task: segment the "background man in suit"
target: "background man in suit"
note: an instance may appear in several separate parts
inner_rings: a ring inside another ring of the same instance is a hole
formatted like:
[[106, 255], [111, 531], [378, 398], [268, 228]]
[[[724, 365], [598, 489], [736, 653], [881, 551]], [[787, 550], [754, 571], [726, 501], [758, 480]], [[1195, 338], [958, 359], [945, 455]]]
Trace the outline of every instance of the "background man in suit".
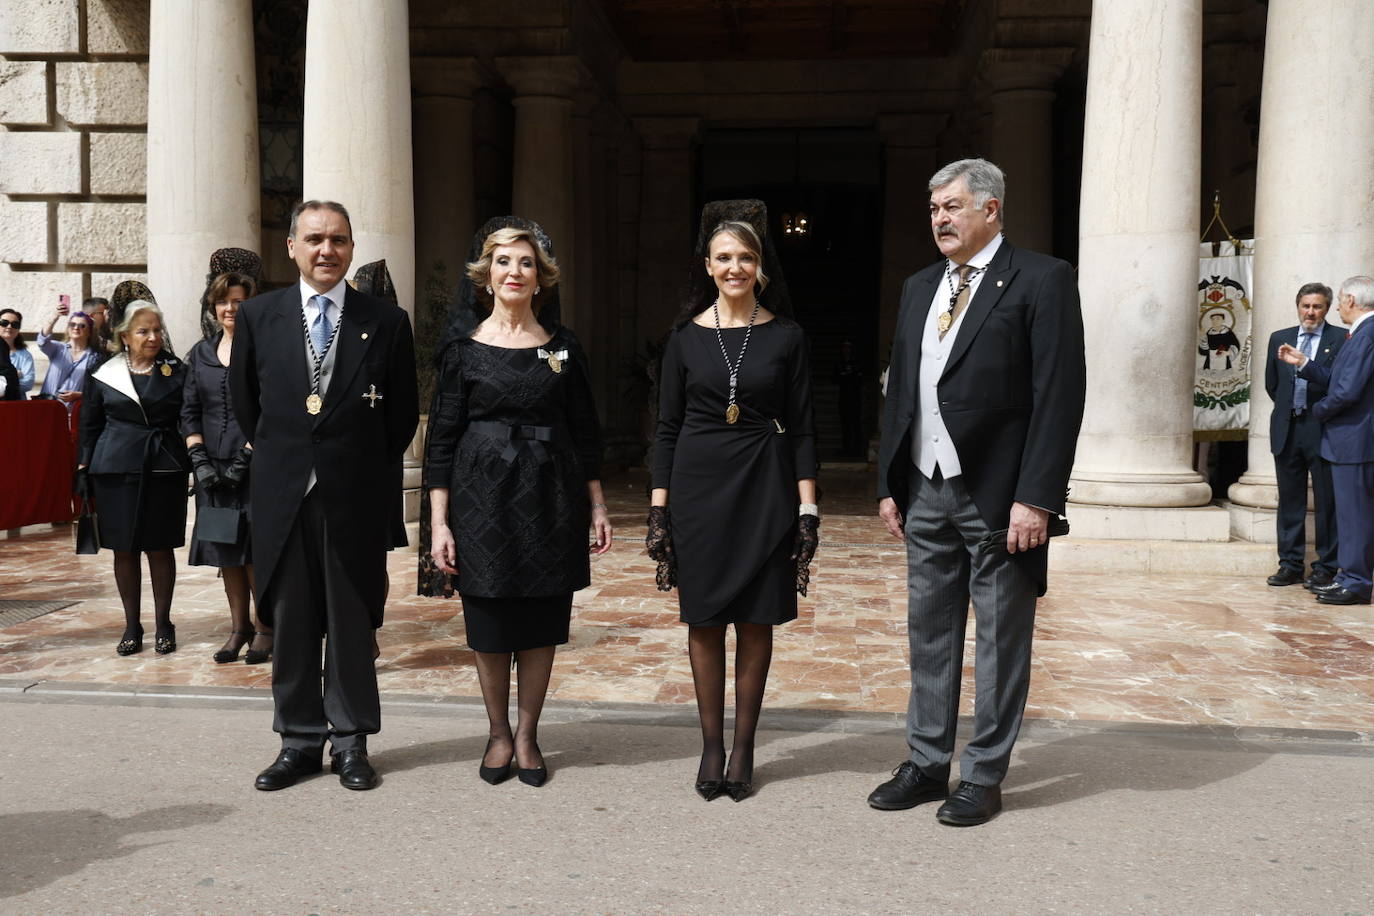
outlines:
[[1321, 456], [1330, 464], [1333, 487], [1336, 494], [1337, 558], [1340, 568], [1332, 584], [1313, 591], [1320, 603], [1341, 605], [1370, 603], [1374, 565], [1374, 425], [1374, 324], [1368, 320], [1374, 312], [1374, 278], [1358, 276], [1346, 280], [1339, 289], [1338, 306], [1342, 320], [1349, 326], [1349, 337], [1328, 369], [1287, 342], [1278, 347], [1281, 360], [1298, 367], [1298, 375], [1312, 383], [1327, 385], [1327, 395], [1312, 406], [1313, 415], [1322, 423]]
[[[234, 412], [253, 449], [250, 493], [257, 595], [261, 614], [275, 629], [273, 680], [276, 729], [283, 745], [276, 761], [256, 778], [258, 790], [282, 789], [321, 769], [323, 745], [330, 742], [334, 770], [348, 789], [371, 789], [379, 780], [365, 753], [367, 737], [380, 729], [380, 711], [373, 657], [372, 629], [380, 623], [385, 596], [385, 561], [392, 531], [385, 522], [396, 499], [390, 471], [412, 439], [419, 417], [413, 338], [408, 318], [401, 308], [350, 289], [344, 281], [354, 249], [349, 216], [341, 204], [308, 200], [294, 209], [287, 246], [300, 271], [299, 284], [249, 300], [241, 307], [231, 356], [230, 381]], [[320, 664], [322, 638], [325, 642], [323, 673]]]
[[1345, 339], [1345, 331], [1324, 321], [1332, 301], [1331, 288], [1317, 282], [1301, 286], [1295, 298], [1300, 325], [1274, 332], [1270, 337], [1264, 387], [1275, 405], [1270, 420], [1270, 443], [1275, 462], [1278, 489], [1277, 540], [1280, 567], [1267, 581], [1270, 586], [1287, 586], [1304, 581], [1308, 479], [1310, 473], [1315, 503], [1317, 560], [1304, 586], [1310, 589], [1328, 585], [1337, 571], [1335, 505], [1329, 465], [1320, 455], [1321, 427], [1310, 408], [1326, 394], [1326, 386], [1300, 377], [1277, 356], [1280, 345], [1292, 345], [1318, 364], [1329, 368]]
[[[981, 825], [1002, 809], [1000, 791], [1026, 702], [1036, 598], [1045, 592], [1048, 521], [1062, 512], [1084, 406], [1086, 372], [1082, 321], [1075, 273], [1064, 261], [1015, 248], [1001, 235], [1004, 175], [994, 164], [975, 158], [945, 165], [929, 182], [932, 230], [945, 259], [906, 279], [892, 351], [879, 463], [879, 514], [894, 537], [906, 538], [909, 570], [909, 632], [912, 687], [907, 721], [910, 756], [868, 799], [871, 806], [892, 811], [947, 797], [936, 816], [946, 825]], [[954, 746], [966, 619], [971, 596], [976, 614], [976, 691], [974, 732], [961, 759], [961, 782], [951, 795], [947, 783]]]

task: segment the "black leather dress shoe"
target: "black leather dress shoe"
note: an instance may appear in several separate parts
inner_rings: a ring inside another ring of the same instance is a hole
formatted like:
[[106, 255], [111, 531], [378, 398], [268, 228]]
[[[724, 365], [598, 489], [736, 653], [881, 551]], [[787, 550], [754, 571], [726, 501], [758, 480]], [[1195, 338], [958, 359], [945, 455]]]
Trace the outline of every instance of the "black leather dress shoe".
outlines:
[[339, 776], [340, 785], [353, 790], [369, 790], [375, 788], [380, 782], [380, 778], [370, 763], [364, 750], [352, 749], [333, 754], [331, 766], [333, 771]]
[[937, 819], [944, 824], [954, 826], [976, 826], [987, 822], [1002, 810], [1000, 786], [985, 787], [962, 780], [956, 789], [937, 811]]
[[313, 754], [294, 748], [283, 748], [273, 764], [259, 774], [256, 779], [255, 786], [259, 790], [272, 791], [286, 788], [295, 784], [301, 777], [318, 773], [322, 770], [322, 756], [318, 753]]
[[1303, 569], [1295, 569], [1285, 566], [1281, 566], [1275, 574], [1269, 576], [1266, 581], [1268, 585], [1276, 587], [1289, 586], [1300, 583], [1304, 581]]
[[1303, 584], [1305, 589], [1312, 591], [1331, 585], [1334, 581], [1331, 574], [1322, 571], [1314, 571]]
[[876, 810], [905, 810], [930, 801], [945, 799], [949, 794], [947, 781], [934, 779], [921, 773], [914, 762], [907, 760], [893, 771], [893, 777], [876, 788], [868, 798], [868, 804]]
[[1363, 597], [1333, 582], [1334, 588], [1325, 588], [1315, 592], [1318, 603], [1336, 605], [1355, 605], [1359, 604], [1366, 605], [1371, 603], [1371, 598]]

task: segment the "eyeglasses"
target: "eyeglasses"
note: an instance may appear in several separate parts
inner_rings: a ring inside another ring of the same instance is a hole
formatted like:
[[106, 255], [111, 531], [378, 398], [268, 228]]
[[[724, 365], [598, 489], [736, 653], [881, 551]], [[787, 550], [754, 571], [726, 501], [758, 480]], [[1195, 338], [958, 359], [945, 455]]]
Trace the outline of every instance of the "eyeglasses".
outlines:
[[18, 321], [14, 321], [6, 319], [0, 319], [0, 328], [10, 328], [19, 329], [22, 324]]
[[90, 326], [84, 323], [76, 323], [68, 325], [68, 331], [88, 330]]

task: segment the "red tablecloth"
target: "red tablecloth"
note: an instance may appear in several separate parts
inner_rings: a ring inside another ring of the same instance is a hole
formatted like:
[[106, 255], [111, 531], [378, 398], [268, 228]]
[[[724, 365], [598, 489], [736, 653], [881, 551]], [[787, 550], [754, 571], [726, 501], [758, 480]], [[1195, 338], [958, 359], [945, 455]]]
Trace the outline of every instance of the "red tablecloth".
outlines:
[[75, 454], [65, 407], [54, 400], [0, 402], [0, 531], [27, 525], [74, 520], [72, 488]]

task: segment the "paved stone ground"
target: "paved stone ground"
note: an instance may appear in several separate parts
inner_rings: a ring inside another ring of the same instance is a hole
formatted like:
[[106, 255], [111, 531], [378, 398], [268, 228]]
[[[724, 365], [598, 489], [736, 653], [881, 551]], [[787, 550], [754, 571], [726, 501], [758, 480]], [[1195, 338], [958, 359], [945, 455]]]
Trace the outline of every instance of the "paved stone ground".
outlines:
[[349, 793], [327, 774], [274, 794], [254, 791], [251, 776], [274, 756], [269, 700], [261, 690], [226, 691], [219, 699], [175, 689], [161, 697], [0, 685], [0, 712], [13, 739], [0, 746], [0, 911], [8, 913], [859, 913], [1366, 913], [1374, 911], [1374, 801], [1368, 792], [1374, 748], [1303, 731], [1246, 740], [1219, 728], [1031, 722], [1018, 746], [1002, 816], [978, 829], [939, 826], [931, 805], [904, 812], [871, 811], [864, 796], [902, 755], [894, 717], [775, 711], [761, 736], [755, 797], [702, 803], [691, 791], [698, 737], [688, 708], [553, 703], [540, 736], [553, 776], [545, 788], [481, 783], [474, 771], [484, 742], [485, 718], [472, 700], [392, 699], [372, 754], [385, 782], [373, 793]]

